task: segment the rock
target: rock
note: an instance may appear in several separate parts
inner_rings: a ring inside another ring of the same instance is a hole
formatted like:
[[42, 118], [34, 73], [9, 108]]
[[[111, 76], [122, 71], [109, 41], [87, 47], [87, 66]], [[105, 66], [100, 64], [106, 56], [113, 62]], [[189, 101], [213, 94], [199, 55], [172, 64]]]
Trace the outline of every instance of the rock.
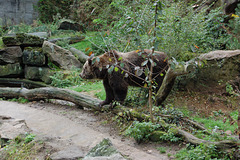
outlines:
[[68, 44], [71, 44], [79, 42], [85, 39], [85, 36], [76, 36], [74, 37], [57, 38], [48, 40], [50, 42], [55, 44], [56, 42], [61, 41], [65, 41], [70, 43]]
[[80, 159], [84, 157], [83, 151], [78, 148], [79, 147], [74, 146], [70, 146], [70, 147], [65, 148], [62, 150], [58, 152], [56, 152], [51, 155], [50, 156], [51, 160], [76, 160]]
[[194, 91], [201, 91], [216, 92], [214, 93], [220, 92], [224, 92], [225, 88], [226, 82], [229, 82], [231, 80], [235, 80], [238, 75], [239, 77], [240, 73], [240, 50], [232, 50], [226, 51], [218, 50], [220, 51], [215, 51], [204, 54], [198, 57], [201, 62], [202, 66], [200, 65], [196, 71], [195, 75], [194, 77], [182, 76], [182, 78], [177, 84], [179, 88]]
[[118, 153], [119, 154], [115, 154], [110, 156], [103, 156], [91, 157], [87, 157], [82, 160], [126, 160], [122, 155]]
[[26, 74], [24, 75], [26, 79], [33, 80], [40, 80], [46, 83], [47, 84], [51, 83], [51, 80], [50, 75], [51, 77], [54, 73], [54, 72], [50, 70], [50, 69], [46, 67], [42, 67], [28, 66], [26, 64], [24, 72]]
[[85, 156], [83, 160], [113, 160], [111, 159], [118, 160], [125, 160], [125, 159], [113, 146], [110, 140], [105, 138], [101, 142], [91, 149], [89, 153]]
[[48, 37], [48, 33], [46, 32], [35, 32], [31, 33], [27, 33], [27, 35], [36, 36], [40, 37], [41, 38], [47, 39]]
[[23, 70], [20, 64], [21, 63], [13, 63], [15, 64], [0, 65], [0, 77], [9, 77], [18, 76], [22, 74], [23, 72]]
[[69, 50], [77, 57], [79, 61], [83, 64], [86, 62], [89, 57], [90, 56], [85, 55], [85, 53], [81, 52], [83, 51], [78, 50], [75, 48], [71, 47]]
[[0, 115], [0, 137], [4, 139], [10, 140], [13, 139], [19, 135], [24, 134], [31, 132], [31, 131], [28, 127], [25, 121], [25, 120], [16, 119], [6, 116]]
[[70, 30], [79, 31], [83, 30], [83, 27], [79, 24], [75, 22], [73, 22], [70, 20], [66, 20], [60, 23], [60, 27], [57, 29], [61, 30], [59, 29], [66, 30]]
[[27, 65], [42, 66], [44, 66], [46, 63], [46, 58], [42, 51], [42, 48], [34, 47], [35, 48], [29, 47], [25, 48], [24, 47], [23, 55], [22, 60], [23, 58], [23, 63]]
[[14, 46], [12, 47], [8, 47], [1, 50], [0, 51], [0, 64], [14, 63], [21, 62], [21, 58], [23, 54], [21, 48], [18, 46]]
[[41, 47], [44, 41], [44, 38], [43, 38], [33, 35], [22, 33], [18, 33], [16, 34], [12, 34], [2, 37], [2, 40], [5, 45], [8, 46], [37, 46]]
[[69, 51], [54, 44], [47, 41], [45, 41], [42, 48], [43, 48], [43, 53], [47, 55], [49, 58], [51, 62], [52, 62], [59, 67], [63, 69], [69, 70], [70, 69], [73, 67], [80, 68], [81, 64], [73, 54]]

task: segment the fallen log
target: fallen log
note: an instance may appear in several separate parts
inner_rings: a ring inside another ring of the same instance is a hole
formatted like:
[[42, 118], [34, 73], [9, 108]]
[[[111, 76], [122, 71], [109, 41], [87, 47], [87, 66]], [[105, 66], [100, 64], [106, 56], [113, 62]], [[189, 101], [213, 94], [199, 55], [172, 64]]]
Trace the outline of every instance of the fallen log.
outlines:
[[96, 110], [100, 110], [98, 106], [98, 105], [100, 102], [100, 100], [83, 94], [78, 92], [73, 91], [66, 89], [57, 88], [53, 87], [42, 87], [44, 88], [39, 88], [28, 90], [30, 89], [22, 88], [0, 88], [0, 98], [4, 98], [2, 97], [9, 98], [14, 98], [23, 97], [27, 99], [32, 101], [33, 100], [52, 99], [59, 99], [68, 101], [74, 103], [79, 106], [84, 107], [90, 108]]
[[189, 133], [183, 130], [177, 128], [178, 132], [178, 134], [185, 138], [186, 141], [192, 144], [197, 145], [203, 144], [208, 145], [213, 145], [217, 147], [219, 149], [229, 149], [234, 148], [238, 146], [239, 146], [239, 142], [236, 140], [226, 140], [215, 142], [204, 140], [200, 139]]
[[[20, 88], [0, 88], [0, 98], [14, 98], [23, 97], [29, 100], [55, 99], [59, 99], [69, 101], [76, 104], [77, 105], [88, 108], [98, 111], [102, 111], [103, 110], [107, 111], [109, 108], [102, 108], [97, 105], [100, 103], [100, 100], [78, 92], [72, 91], [67, 89], [63, 89], [51, 87], [45, 87], [41, 88], [32, 89]], [[217, 148], [222, 149], [227, 149], [231, 148], [236, 147], [239, 145], [238, 141], [234, 140], [228, 140], [216, 142], [213, 142], [200, 139], [189, 133], [176, 127], [173, 129], [176, 129], [179, 135], [181, 136], [188, 142], [195, 145], [199, 145], [203, 143], [207, 145], [215, 145]], [[136, 110], [125, 107], [120, 106], [116, 106], [115, 108], [110, 111], [115, 114], [121, 114], [125, 113], [127, 114], [124, 114], [131, 118], [128, 119], [136, 119], [141, 121], [146, 120], [144, 121], [148, 121], [150, 120], [150, 116], [146, 114], [137, 112]]]
[[29, 89], [34, 88], [46, 87], [49, 85], [44, 84], [46, 83], [33, 81], [27, 79], [23, 79], [11, 78], [0, 78], [0, 86], [4, 86], [19, 87], [24, 87]]
[[73, 47], [72, 47], [68, 50], [71, 52], [75, 55], [77, 56], [78, 60], [84, 64], [87, 60], [89, 57], [90, 56], [84, 55], [86, 54], [81, 51]]

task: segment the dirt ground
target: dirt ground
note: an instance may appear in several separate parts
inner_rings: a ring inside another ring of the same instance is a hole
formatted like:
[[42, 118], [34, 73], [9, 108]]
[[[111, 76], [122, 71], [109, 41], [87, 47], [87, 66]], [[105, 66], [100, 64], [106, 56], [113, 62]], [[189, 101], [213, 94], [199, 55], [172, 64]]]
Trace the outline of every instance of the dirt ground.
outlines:
[[[108, 113], [101, 113], [93, 112], [87, 109], [81, 109], [72, 103], [64, 101], [58, 100], [49, 100], [48, 102], [44, 101], [36, 102], [31, 102], [23, 105], [27, 107], [32, 108], [50, 113], [66, 118], [72, 122], [90, 128], [98, 133], [108, 136], [120, 141], [123, 148], [129, 146], [138, 149], [139, 154], [141, 152], [145, 154], [148, 154], [157, 159], [174, 159], [174, 154], [186, 145], [184, 142], [180, 144], [176, 144], [168, 142], [162, 142], [156, 143], [152, 142], [142, 143], [138, 144], [134, 139], [121, 135], [119, 130], [117, 126], [109, 121], [113, 116]], [[214, 113], [212, 112], [221, 110], [225, 114], [227, 115], [231, 112], [239, 108], [240, 102], [238, 97], [225, 96], [221, 95], [207, 94], [192, 92], [173, 92], [168, 98], [165, 103], [172, 103], [176, 107], [183, 107], [188, 109], [193, 114], [197, 113], [203, 116], [210, 116]], [[162, 154], [156, 149], [160, 147], [166, 147], [166, 153]]]
[[238, 110], [240, 105], [240, 98], [235, 96], [231, 96], [224, 93], [222, 94], [215, 94], [204, 92], [197, 92], [177, 91], [179, 92], [174, 92], [170, 95], [169, 96], [166, 102], [166, 103], [170, 103], [174, 104], [175, 107], [183, 108], [184, 107], [188, 109], [192, 114], [198, 114], [201, 116], [207, 117], [212, 115], [213, 111], [217, 111], [221, 110], [225, 115], [227, 115], [233, 111]]
[[[115, 138], [113, 139], [119, 139], [125, 146], [129, 145], [142, 151], [160, 158], [161, 160], [162, 158], [160, 157], [166, 157], [162, 159], [172, 159], [173, 159], [176, 152], [180, 150], [181, 148], [185, 146], [185, 143], [177, 144], [178, 143], [162, 142], [157, 143], [153, 142], [149, 142], [143, 143], [138, 144], [133, 138], [126, 137], [120, 133], [120, 132], [117, 128], [116, 124], [111, 124], [108, 119], [112, 116], [108, 114], [110, 113], [93, 113], [92, 111], [85, 109], [83, 110], [78, 108], [78, 107], [71, 103], [65, 101], [57, 100], [51, 100], [50, 104], [42, 101], [43, 102], [34, 102], [30, 104], [30, 107], [36, 108], [37, 109], [42, 110], [55, 114], [65, 117], [69, 119], [74, 122], [83, 124], [88, 127], [89, 127], [98, 132], [109, 135], [110, 136]], [[166, 149], [166, 153], [162, 154], [156, 149], [160, 147], [165, 147]]]

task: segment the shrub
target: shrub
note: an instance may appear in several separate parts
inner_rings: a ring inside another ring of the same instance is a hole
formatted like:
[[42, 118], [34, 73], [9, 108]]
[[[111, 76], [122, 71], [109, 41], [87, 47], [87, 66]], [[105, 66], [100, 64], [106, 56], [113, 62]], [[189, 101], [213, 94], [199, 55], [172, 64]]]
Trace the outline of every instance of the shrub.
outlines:
[[187, 145], [187, 148], [185, 148], [181, 150], [175, 155], [176, 159], [181, 160], [202, 160], [219, 159], [230, 159], [229, 155], [225, 153], [222, 151], [217, 150], [215, 146], [213, 145], [208, 146], [204, 144], [201, 144], [197, 146], [196, 147], [191, 145]]
[[71, 13], [71, 5], [73, 4], [73, 0], [39, 0], [38, 3], [37, 7], [39, 14], [40, 12], [39, 19], [43, 22], [48, 22], [46, 23], [52, 22], [54, 21], [54, 17], [58, 15], [63, 18], [67, 18], [69, 17], [69, 13]]
[[135, 121], [133, 124], [133, 126], [131, 126], [127, 129], [125, 133], [129, 136], [132, 137], [139, 143], [139, 142], [148, 140], [149, 137], [153, 131], [160, 127], [160, 125], [158, 124], [154, 124], [151, 122], [141, 122]]
[[50, 77], [52, 81], [51, 85], [56, 87], [63, 88], [71, 86], [80, 84], [82, 80], [79, 75], [79, 71], [75, 69], [72, 69], [69, 73], [65, 73], [61, 71], [57, 71], [53, 76], [50, 76]]

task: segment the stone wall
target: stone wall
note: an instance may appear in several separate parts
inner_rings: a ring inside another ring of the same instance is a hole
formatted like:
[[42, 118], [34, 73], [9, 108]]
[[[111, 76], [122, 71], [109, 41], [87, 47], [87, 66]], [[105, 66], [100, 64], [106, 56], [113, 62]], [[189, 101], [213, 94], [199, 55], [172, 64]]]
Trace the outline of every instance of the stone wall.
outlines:
[[55, 73], [55, 70], [51, 70], [51, 66], [59, 67], [57, 69], [70, 70], [73, 68], [79, 68], [83, 65], [76, 57], [73, 53], [52, 43], [48, 42], [46, 38], [47, 34], [46, 32], [37, 32], [35, 33], [20, 33], [7, 35], [1, 38], [6, 48], [0, 49], [0, 78], [24, 78], [28, 80], [42, 81], [48, 84], [52, 82], [50, 77]]
[[30, 24], [32, 24], [33, 20], [37, 18], [38, 15], [36, 10], [34, 6], [36, 6], [38, 1], [39, 0], [0, 0], [0, 25], [13, 25], [21, 23]]

